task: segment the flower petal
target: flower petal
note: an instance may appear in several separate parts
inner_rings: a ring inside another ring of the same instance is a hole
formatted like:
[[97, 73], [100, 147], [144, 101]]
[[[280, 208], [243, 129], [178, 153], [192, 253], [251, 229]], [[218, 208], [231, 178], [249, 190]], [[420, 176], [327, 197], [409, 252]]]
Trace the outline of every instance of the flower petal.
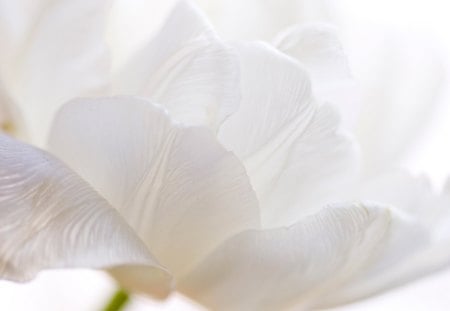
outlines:
[[237, 60], [230, 48], [224, 45], [217, 37], [203, 15], [187, 2], [180, 1], [175, 7], [161, 30], [155, 38], [147, 44], [117, 76], [115, 85], [113, 89], [116, 94], [127, 94], [144, 96], [164, 105], [176, 120], [188, 125], [208, 125], [215, 129], [230, 113], [235, 111], [239, 97]]
[[249, 230], [229, 239], [214, 251], [185, 278], [179, 282], [179, 288], [182, 292], [214, 310], [280, 310], [297, 305], [296, 310], [309, 310], [319, 302], [324, 294], [336, 290], [362, 268], [373, 260], [377, 250], [389, 236], [393, 218], [389, 210], [375, 206], [352, 205], [329, 207], [289, 227], [266, 230]]
[[148, 42], [161, 28], [174, 6], [179, 1], [175, 0], [156, 1], [140, 0], [114, 0], [113, 2], [111, 15], [109, 21], [107, 36], [108, 43], [111, 49], [111, 54], [113, 71], [116, 72], [126, 64], [134, 54]]
[[[0, 133], [0, 277], [11, 280], [24, 281], [33, 278], [39, 270], [55, 268], [86, 268], [109, 269], [125, 287], [161, 297], [168, 295], [171, 285], [170, 276], [153, 258], [148, 252], [145, 246], [137, 237], [114, 209], [85, 182], [52, 156], [42, 151], [14, 140]], [[135, 275], [128, 275], [130, 271]]]
[[0, 50], [0, 73], [3, 79], [10, 83], [14, 77], [13, 68], [16, 64], [16, 58], [20, 53], [21, 49], [23, 49], [27, 37], [32, 30], [36, 19], [45, 6], [47, 1], [37, 0], [18, 0], [16, 1], [0, 0], [0, 36], [2, 39], [2, 47]]
[[314, 88], [321, 89], [339, 82], [338, 80], [349, 79], [351, 75], [347, 58], [344, 53], [343, 48], [337, 34], [337, 30], [334, 26], [326, 24], [304, 24], [292, 26], [278, 34], [274, 41], [275, 47], [284, 53], [298, 60], [307, 68], [308, 72], [312, 77]]
[[25, 33], [21, 47], [14, 60], [15, 69], [12, 83], [5, 82], [11, 90], [11, 96], [21, 107], [24, 113], [25, 120], [34, 141], [38, 144], [42, 144], [45, 140], [53, 115], [62, 103], [74, 97], [92, 95], [104, 92], [109, 72], [108, 55], [107, 49], [103, 39], [108, 11], [111, 4], [109, 0], [92, 1], [88, 0], [76, 1], [64, 0], [62, 1], [35, 1], [41, 4], [36, 13], [31, 17], [30, 26]]
[[259, 223], [257, 200], [241, 163], [231, 152], [227, 152], [216, 140], [212, 132], [207, 128], [186, 127], [173, 123], [163, 110], [147, 101], [129, 97], [115, 97], [102, 99], [80, 100], [67, 104], [57, 116], [50, 138], [50, 148], [93, 185], [117, 208], [162, 263], [178, 276], [188, 270], [191, 265], [220, 242], [234, 234], [248, 228], [258, 227]]
[[450, 192], [444, 192], [439, 195], [431, 190], [430, 186], [424, 178], [414, 178], [402, 170], [383, 174], [363, 185], [359, 196], [377, 203], [394, 205], [408, 217], [415, 220], [415, 226], [423, 230], [422, 237], [412, 235], [410, 230], [398, 230], [392, 234], [393, 238], [390, 246], [381, 253], [377, 261], [359, 273], [352, 281], [326, 296], [324, 296], [320, 307], [325, 307], [345, 303], [387, 290], [449, 266], [450, 262], [450, 252], [448, 248], [450, 241]]
[[355, 94], [357, 89], [356, 84], [352, 77], [347, 57], [340, 41], [337, 30], [334, 26], [327, 24], [313, 23], [292, 26], [278, 34], [274, 41], [275, 47], [284, 53], [298, 60], [308, 71], [311, 76], [313, 90], [317, 97], [324, 101], [337, 105], [342, 112], [343, 124], [348, 128], [353, 129], [355, 125], [358, 114], [359, 103], [358, 98]]
[[331, 107], [325, 105], [321, 106], [313, 99], [309, 77], [296, 61], [284, 55], [267, 45], [255, 43], [243, 43], [236, 46], [241, 61], [242, 89], [242, 97], [240, 109], [228, 119], [219, 130], [219, 138], [224, 145], [238, 155], [244, 162], [253, 186], [257, 193], [261, 206], [264, 225], [276, 226], [294, 223], [302, 215], [322, 206], [344, 187], [348, 179], [352, 177], [357, 167], [357, 155], [353, 143], [339, 128], [339, 118]]
[[238, 111], [230, 117], [220, 129], [219, 136], [223, 142], [241, 157], [247, 157], [263, 147], [288, 125], [295, 124], [297, 128], [308, 123], [314, 114], [316, 106], [312, 99], [310, 81], [306, 72], [295, 62], [263, 43], [247, 43], [243, 42], [235, 45], [235, 49], [239, 54], [241, 73], [241, 83], [242, 95], [241, 104]]

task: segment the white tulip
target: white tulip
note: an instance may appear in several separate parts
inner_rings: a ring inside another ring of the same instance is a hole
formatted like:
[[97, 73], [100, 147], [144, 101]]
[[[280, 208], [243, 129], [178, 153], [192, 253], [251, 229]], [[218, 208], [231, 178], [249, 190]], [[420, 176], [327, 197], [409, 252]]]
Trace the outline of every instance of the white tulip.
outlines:
[[[293, 308], [297, 310], [334, 306], [369, 296], [448, 265], [450, 253], [443, 246], [450, 240], [449, 189], [438, 196], [425, 185], [405, 173], [391, 172], [369, 179], [360, 175], [360, 156], [357, 142], [340, 124], [337, 108], [322, 101], [332, 99], [333, 82], [346, 76], [346, 61], [340, 49], [323, 49], [338, 44], [327, 28], [298, 29], [279, 37], [278, 50], [268, 44], [255, 42], [225, 43], [219, 39], [201, 13], [186, 2], [178, 3], [157, 35], [123, 65], [112, 71], [108, 65], [108, 47], [105, 43], [109, 1], [63, 1], [50, 3], [25, 1], [0, 2], [1, 12], [19, 10], [16, 25], [1, 18], [0, 30], [8, 34], [6, 48], [0, 55], [0, 76], [4, 84], [1, 107], [19, 107], [28, 130], [30, 142], [47, 147], [44, 151], [0, 134], [0, 278], [18, 281], [28, 280], [43, 269], [84, 267], [107, 270], [126, 290], [163, 298], [175, 289], [213, 310], [276, 310]], [[23, 128], [12, 113], [4, 114], [19, 129]], [[323, 78], [324, 67], [337, 73], [328, 80]], [[312, 44], [315, 34], [320, 36], [319, 44]], [[95, 98], [74, 98], [87, 95], [103, 95]], [[19, 8], [28, 6], [27, 17]], [[299, 51], [297, 42], [308, 48]]]

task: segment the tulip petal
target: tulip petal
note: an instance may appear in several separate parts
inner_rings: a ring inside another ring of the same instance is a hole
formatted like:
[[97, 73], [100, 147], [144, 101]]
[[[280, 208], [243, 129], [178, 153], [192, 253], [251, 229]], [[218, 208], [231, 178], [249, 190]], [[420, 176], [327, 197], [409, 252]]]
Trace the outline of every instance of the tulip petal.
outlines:
[[343, 187], [356, 171], [357, 161], [357, 154], [353, 143], [339, 127], [339, 118], [331, 106], [317, 104], [312, 95], [309, 77], [296, 61], [284, 55], [267, 45], [255, 43], [243, 43], [236, 46], [241, 62], [242, 86], [242, 97], [240, 109], [228, 119], [219, 130], [219, 138], [222, 143], [244, 161], [253, 186], [257, 193], [261, 205], [263, 225], [275, 226], [291, 224], [297, 221], [300, 216], [322, 206]]
[[115, 97], [103, 99], [81, 100], [66, 104], [57, 116], [50, 138], [50, 148], [105, 196], [119, 211], [140, 235], [155, 256], [177, 276], [187, 271], [191, 265], [220, 242], [234, 234], [248, 228], [258, 227], [259, 221], [257, 201], [242, 164], [232, 153], [225, 150], [216, 140], [213, 133], [208, 128], [186, 127], [172, 122], [165, 111], [145, 100], [131, 97]]
[[144, 46], [161, 28], [174, 6], [179, 1], [175, 0], [156, 1], [138, 0], [114, 0], [111, 14], [108, 26], [107, 40], [111, 49], [112, 67], [114, 73], [122, 68], [138, 50]]
[[314, 94], [323, 101], [329, 102], [338, 106], [342, 113], [343, 122], [346, 127], [352, 129], [354, 128], [358, 114], [359, 103], [356, 94], [357, 87], [355, 82], [352, 78], [348, 61], [339, 38], [337, 30], [334, 26], [327, 24], [311, 23], [292, 26], [278, 34], [273, 42], [276, 48], [299, 61], [307, 70], [311, 77]]
[[2, 39], [2, 47], [0, 50], [0, 73], [3, 79], [9, 82], [14, 78], [13, 68], [16, 64], [15, 60], [23, 47], [28, 35], [33, 30], [34, 22], [38, 17], [39, 13], [43, 10], [48, 1], [23, 0], [12, 1], [6, 0], [0, 0], [0, 36]]
[[213, 310], [280, 310], [297, 305], [296, 310], [309, 310], [319, 302], [324, 294], [336, 290], [362, 268], [374, 260], [390, 236], [393, 224], [397, 224], [396, 215], [387, 209], [372, 205], [350, 205], [328, 207], [313, 215], [307, 217], [292, 226], [267, 230], [249, 230], [229, 239], [215, 250], [185, 278], [179, 282], [179, 290]]
[[142, 243], [116, 211], [85, 182], [55, 158], [45, 152], [14, 140], [0, 133], [0, 278], [18, 281], [26, 281], [34, 277], [40, 270], [56, 268], [85, 268], [108, 269], [126, 288], [162, 297], [166, 296], [170, 291], [171, 279], [169, 275], [153, 258]]
[[219, 138], [240, 157], [248, 157], [263, 147], [288, 125], [294, 122], [300, 132], [309, 123], [313, 116], [317, 105], [313, 102], [309, 77], [305, 71], [295, 62], [263, 43], [247, 43], [243, 42], [235, 45], [236, 50], [239, 54], [240, 61], [242, 98], [239, 110], [226, 121], [219, 131]]
[[[22, 109], [26, 123], [30, 131], [33, 141], [40, 145], [45, 141], [54, 114], [61, 104], [74, 97], [80, 96], [97, 95], [105, 90], [109, 72], [109, 63], [107, 47], [103, 39], [106, 25], [107, 14], [111, 4], [110, 0], [95, 1], [87, 0], [76, 1], [64, 0], [62, 1], [34, 1], [40, 5], [32, 5], [35, 14], [30, 14], [29, 28], [23, 29], [18, 29], [24, 32], [20, 48], [14, 56], [14, 75], [5, 83], [13, 81], [7, 85], [13, 98]], [[29, 6], [24, 4], [23, 10], [27, 10]]]
[[428, 182], [423, 178], [415, 178], [401, 170], [382, 174], [363, 185], [358, 196], [379, 204], [388, 204], [393, 205], [410, 217], [416, 219], [416, 226], [422, 228], [428, 236], [428, 241], [422, 243], [407, 230], [403, 231], [397, 229], [395, 241], [382, 253], [374, 264], [363, 270], [349, 283], [328, 295], [324, 295], [320, 307], [326, 307], [344, 303], [369, 296], [399, 286], [428, 274], [450, 266], [450, 251], [448, 247], [450, 240], [450, 192], [444, 190], [440, 195], [433, 192]]
[[115, 94], [127, 94], [144, 96], [164, 105], [175, 119], [187, 125], [206, 125], [216, 128], [228, 115], [236, 110], [239, 98], [238, 77], [238, 67], [236, 58], [232, 51], [219, 40], [204, 16], [186, 1], [180, 1], [175, 7], [161, 30], [155, 38], [147, 44], [117, 76], [114, 90]]
[[319, 90], [333, 85], [344, 79], [349, 79], [351, 76], [348, 61], [345, 55], [335, 27], [327, 24], [307, 24], [305, 25], [296, 25], [289, 28], [278, 34], [274, 40], [274, 44], [277, 49], [301, 62], [307, 69], [312, 78], [313, 82], [314, 88]]

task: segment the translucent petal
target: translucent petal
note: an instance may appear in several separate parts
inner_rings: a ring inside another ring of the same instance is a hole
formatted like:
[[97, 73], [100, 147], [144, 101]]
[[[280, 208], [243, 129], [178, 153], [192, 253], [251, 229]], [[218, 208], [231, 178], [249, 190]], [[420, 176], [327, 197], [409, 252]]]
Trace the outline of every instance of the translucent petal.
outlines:
[[348, 205], [328, 207], [315, 214], [307, 217], [289, 227], [266, 230], [251, 230], [243, 232], [228, 240], [216, 249], [184, 279], [179, 284], [179, 289], [185, 294], [197, 300], [209, 308], [216, 310], [280, 310], [295, 306], [295, 310], [309, 310], [317, 304], [328, 291], [332, 292], [372, 261], [380, 248], [389, 238], [393, 215], [385, 208], [368, 205]]
[[207, 125], [215, 129], [230, 113], [236, 110], [239, 97], [237, 60], [231, 49], [222, 43], [217, 37], [203, 15], [197, 9], [187, 2], [181, 0], [172, 11], [159, 33], [138, 52], [116, 77], [113, 89], [115, 94], [126, 94], [143, 96], [151, 99], [161, 104], [170, 112], [174, 119], [188, 125]]
[[339, 118], [334, 110], [326, 105], [321, 105], [313, 98], [309, 77], [299, 63], [267, 45], [260, 43], [242, 43], [235, 46], [240, 58], [242, 99], [239, 110], [228, 119], [219, 130], [219, 140], [243, 160], [260, 203], [264, 225], [273, 226], [291, 224], [297, 221], [299, 217], [310, 212], [328, 202], [338, 194], [354, 176], [358, 165], [357, 152], [352, 140], [339, 128]]
[[240, 231], [259, 226], [259, 219], [257, 201], [242, 164], [231, 152], [227, 152], [216, 140], [212, 132], [207, 128], [185, 127], [172, 122], [165, 111], [147, 101], [129, 97], [115, 97], [102, 99], [80, 100], [67, 104], [57, 116], [50, 138], [50, 148], [88, 181], [118, 209], [161, 262], [177, 275], [185, 273], [197, 260], [223, 240]]
[[18, 42], [11, 62], [13, 66], [9, 77], [5, 83], [11, 93], [12, 97], [22, 109], [28, 127], [32, 136], [33, 141], [40, 145], [44, 143], [54, 113], [64, 102], [74, 97], [100, 94], [105, 91], [109, 70], [109, 61], [107, 47], [103, 39], [111, 0], [92, 1], [88, 0], [74, 1], [38, 1], [33, 5], [27, 1], [20, 0], [17, 5], [9, 5], [5, 13], [10, 14], [16, 13], [26, 22], [22, 23], [20, 18], [15, 22], [17, 29], [12, 26], [10, 33], [14, 31], [24, 33], [17, 38]]
[[40, 270], [56, 268], [93, 268], [110, 270], [124, 286], [130, 289], [162, 297], [169, 293], [171, 285], [171, 277], [153, 258], [147, 249], [117, 212], [84, 181], [55, 158], [45, 152], [14, 140], [0, 133], [0, 278], [18, 281], [25, 281], [34, 277]]
[[427, 180], [422, 177], [414, 177], [405, 172], [399, 170], [381, 174], [368, 182], [362, 183], [358, 195], [358, 199], [363, 198], [380, 204], [396, 206], [413, 225], [420, 230], [415, 233], [407, 228], [396, 226], [397, 230], [392, 230], [392, 240], [390, 244], [377, 259], [373, 264], [369, 266], [346, 285], [331, 293], [327, 297], [323, 297], [321, 307], [345, 303], [384, 291], [445, 268], [450, 264], [450, 252], [448, 248], [450, 241], [450, 193], [445, 190], [440, 194], [432, 190]]
[[331, 87], [335, 84], [344, 79], [349, 79], [351, 75], [348, 61], [338, 36], [337, 30], [334, 26], [326, 24], [303, 24], [293, 26], [279, 33], [274, 40], [275, 47], [284, 53], [296, 59], [306, 67], [313, 80], [314, 87], [320, 90], [327, 87]]
[[346, 53], [344, 51], [337, 29], [332, 25], [321, 23], [309, 23], [292, 26], [283, 31], [277, 35], [273, 42], [276, 48], [299, 61], [306, 68], [312, 79], [312, 86], [314, 93], [320, 100], [325, 101], [338, 106], [342, 113], [343, 122], [346, 127], [353, 130], [359, 114], [359, 97], [356, 95], [358, 90], [357, 85], [352, 76], [349, 65]]

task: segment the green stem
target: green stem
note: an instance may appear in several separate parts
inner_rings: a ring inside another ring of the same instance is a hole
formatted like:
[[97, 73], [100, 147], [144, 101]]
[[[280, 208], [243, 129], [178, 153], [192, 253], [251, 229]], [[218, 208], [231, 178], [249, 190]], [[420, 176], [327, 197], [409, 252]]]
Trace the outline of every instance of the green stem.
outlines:
[[109, 302], [103, 310], [104, 311], [120, 311], [126, 304], [129, 300], [129, 296], [127, 292], [122, 289], [118, 289], [115, 293], [111, 298]]

